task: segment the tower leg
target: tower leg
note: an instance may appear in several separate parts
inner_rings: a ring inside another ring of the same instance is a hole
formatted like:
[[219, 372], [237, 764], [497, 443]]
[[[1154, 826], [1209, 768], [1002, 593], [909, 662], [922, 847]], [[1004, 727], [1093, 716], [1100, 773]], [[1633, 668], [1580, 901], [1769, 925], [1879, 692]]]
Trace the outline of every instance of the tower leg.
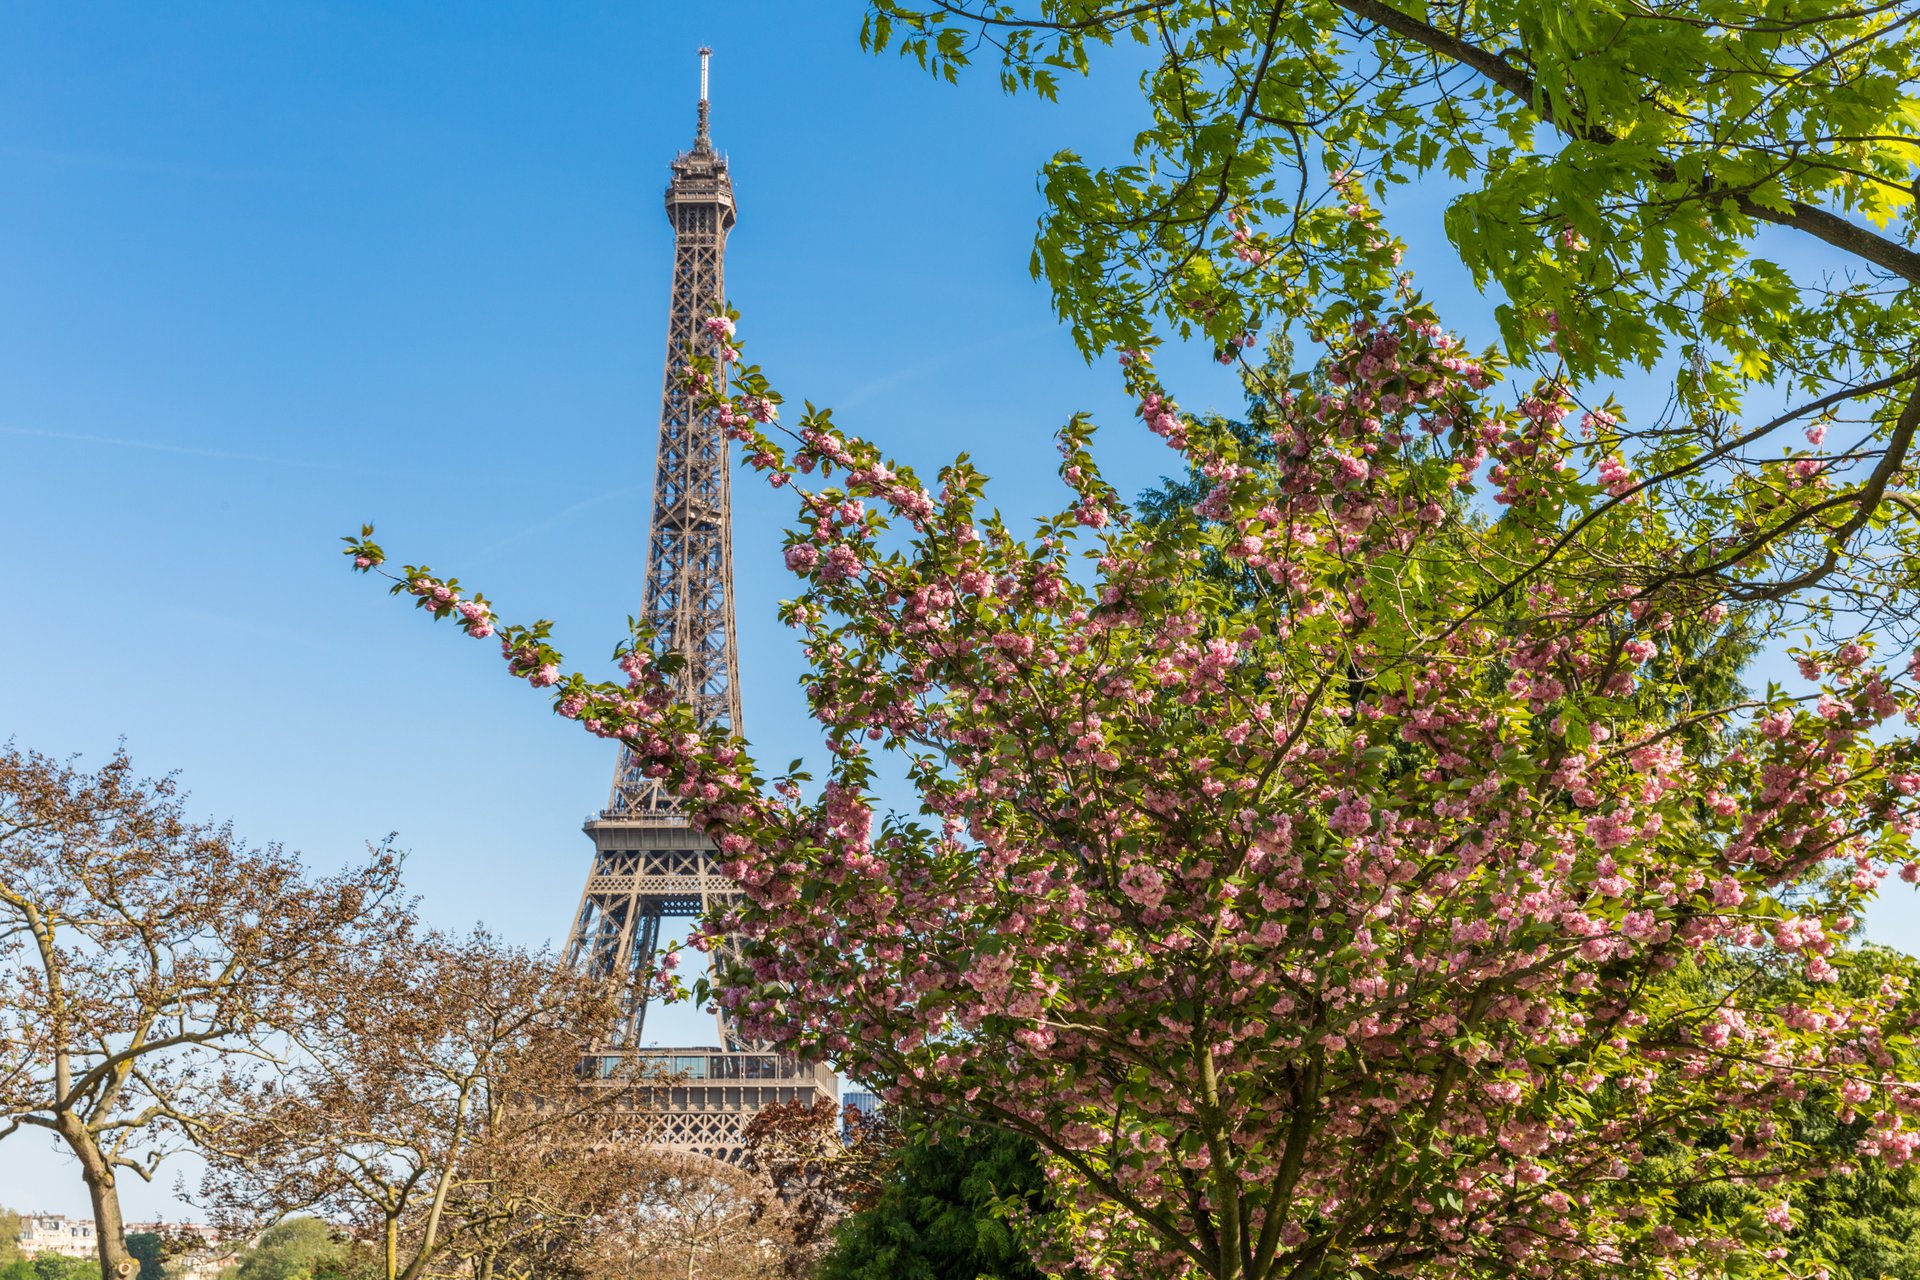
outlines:
[[626, 1045], [636, 1048], [642, 1047], [645, 1015], [648, 1003], [648, 990], [659, 948], [659, 937], [663, 916], [660, 903], [651, 900], [635, 898], [634, 910], [637, 917], [635, 939], [630, 951], [626, 980], [627, 988], [623, 1001], [623, 1019], [626, 1029]]

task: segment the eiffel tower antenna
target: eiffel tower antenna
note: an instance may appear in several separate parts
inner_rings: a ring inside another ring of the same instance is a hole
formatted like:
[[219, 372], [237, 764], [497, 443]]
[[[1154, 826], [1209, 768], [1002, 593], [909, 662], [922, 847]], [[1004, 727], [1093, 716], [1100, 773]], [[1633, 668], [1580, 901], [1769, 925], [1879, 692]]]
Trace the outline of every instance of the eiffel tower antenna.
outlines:
[[[716, 1014], [719, 1044], [677, 1049], [650, 1048], [642, 1043], [647, 1005], [645, 982], [652, 975], [664, 919], [703, 916], [737, 899], [740, 890], [720, 872], [712, 844], [692, 827], [677, 798], [623, 747], [606, 808], [584, 825], [596, 851], [566, 952], [568, 963], [625, 985], [619, 1024], [592, 1054], [598, 1070], [611, 1076], [633, 1058], [685, 1078], [685, 1083], [652, 1092], [660, 1142], [723, 1159], [737, 1159], [745, 1121], [770, 1103], [839, 1096], [833, 1072], [742, 1041], [726, 1015]], [[724, 308], [724, 250], [737, 213], [727, 160], [711, 147], [708, 98], [710, 49], [703, 47], [695, 143], [673, 161], [664, 204], [674, 228], [674, 258], [655, 480], [642, 611], [660, 650], [685, 659], [675, 679], [677, 696], [695, 709], [701, 724], [741, 730], [732, 562], [729, 447], [717, 422], [698, 410], [675, 374], [690, 350], [716, 355], [719, 341], [705, 332], [704, 321]]]
[[710, 145], [709, 126], [709, 67], [712, 51], [710, 47], [702, 46], [699, 51], [701, 72], [696, 147]]

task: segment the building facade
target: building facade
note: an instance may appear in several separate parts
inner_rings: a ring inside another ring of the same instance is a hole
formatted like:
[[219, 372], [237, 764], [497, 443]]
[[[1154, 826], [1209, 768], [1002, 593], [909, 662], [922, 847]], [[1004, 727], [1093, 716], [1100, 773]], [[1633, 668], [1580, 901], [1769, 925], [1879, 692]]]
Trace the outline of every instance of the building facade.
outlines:
[[57, 1254], [74, 1257], [91, 1257], [97, 1254], [96, 1223], [90, 1218], [73, 1218], [62, 1215], [42, 1213], [21, 1213], [19, 1217], [18, 1248], [23, 1255], [30, 1258], [42, 1254]]

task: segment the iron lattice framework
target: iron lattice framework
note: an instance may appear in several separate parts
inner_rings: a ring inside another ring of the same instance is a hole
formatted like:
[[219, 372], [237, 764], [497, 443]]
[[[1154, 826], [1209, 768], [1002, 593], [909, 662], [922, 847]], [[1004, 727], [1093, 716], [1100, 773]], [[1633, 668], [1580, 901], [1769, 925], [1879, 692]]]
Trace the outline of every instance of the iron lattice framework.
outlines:
[[[677, 1083], [651, 1091], [644, 1123], [662, 1143], [722, 1159], [737, 1159], [745, 1120], [772, 1103], [837, 1098], [839, 1084], [831, 1071], [741, 1040], [725, 1014], [717, 1015], [720, 1045], [667, 1050], [645, 1045], [646, 982], [654, 967], [664, 920], [700, 916], [727, 905], [740, 891], [718, 869], [712, 844], [693, 828], [674, 796], [623, 747], [607, 808], [584, 825], [595, 844], [594, 860], [567, 948], [568, 962], [625, 985], [620, 1021], [592, 1056], [593, 1069], [605, 1077], [650, 1067], [675, 1076]], [[676, 239], [643, 616], [655, 631], [657, 648], [686, 659], [675, 679], [678, 696], [695, 708], [702, 723], [741, 730], [733, 590], [728, 442], [713, 417], [698, 412], [675, 372], [690, 350], [717, 350], [703, 324], [724, 302], [724, 249], [737, 214], [726, 160], [711, 145], [707, 88], [709, 50], [702, 49], [697, 131], [693, 147], [675, 159], [665, 201]]]

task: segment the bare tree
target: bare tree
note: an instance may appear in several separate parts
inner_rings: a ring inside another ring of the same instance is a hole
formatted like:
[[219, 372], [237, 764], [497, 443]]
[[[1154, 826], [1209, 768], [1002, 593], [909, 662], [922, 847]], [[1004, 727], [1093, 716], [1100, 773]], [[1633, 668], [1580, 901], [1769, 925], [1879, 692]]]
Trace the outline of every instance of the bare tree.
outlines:
[[594, 1280], [781, 1280], [792, 1247], [781, 1220], [765, 1212], [775, 1193], [763, 1176], [697, 1155], [660, 1150], [647, 1176], [635, 1185], [636, 1194], [625, 1215], [601, 1236], [588, 1270]]
[[295, 1037], [295, 1052], [246, 1116], [219, 1136], [201, 1192], [217, 1216], [232, 1221], [310, 1211], [347, 1225], [382, 1254], [387, 1280], [416, 1280], [454, 1268], [482, 1276], [526, 1274], [529, 1258], [555, 1273], [596, 1219], [619, 1212], [637, 1148], [604, 1137], [638, 1106], [625, 1081], [582, 1080], [583, 1048], [613, 1019], [612, 995], [603, 984], [565, 973], [546, 954], [506, 946], [482, 931], [463, 938], [428, 932], [365, 955]]
[[674, 1157], [648, 1142], [644, 1124], [629, 1128], [607, 1110], [606, 1100], [588, 1097], [589, 1104], [557, 1122], [530, 1126], [505, 1113], [490, 1118], [488, 1138], [477, 1145], [449, 1200], [450, 1244], [438, 1269], [480, 1280], [528, 1280], [590, 1275], [604, 1268], [605, 1242], [632, 1221], [648, 1187], [658, 1179], [663, 1161]]
[[331, 877], [313, 878], [281, 847], [249, 848], [225, 826], [189, 822], [175, 778], [136, 780], [123, 750], [94, 773], [8, 744], [0, 748], [0, 1036], [0, 1140], [26, 1129], [51, 1131], [79, 1161], [91, 1199], [103, 1277], [131, 1277], [139, 1265], [126, 1249], [117, 1178], [124, 1171], [149, 1180], [165, 1154], [222, 1122], [247, 1061], [271, 1055], [277, 1029], [292, 1025], [349, 958], [404, 920], [396, 855], [383, 844], [364, 863]]

